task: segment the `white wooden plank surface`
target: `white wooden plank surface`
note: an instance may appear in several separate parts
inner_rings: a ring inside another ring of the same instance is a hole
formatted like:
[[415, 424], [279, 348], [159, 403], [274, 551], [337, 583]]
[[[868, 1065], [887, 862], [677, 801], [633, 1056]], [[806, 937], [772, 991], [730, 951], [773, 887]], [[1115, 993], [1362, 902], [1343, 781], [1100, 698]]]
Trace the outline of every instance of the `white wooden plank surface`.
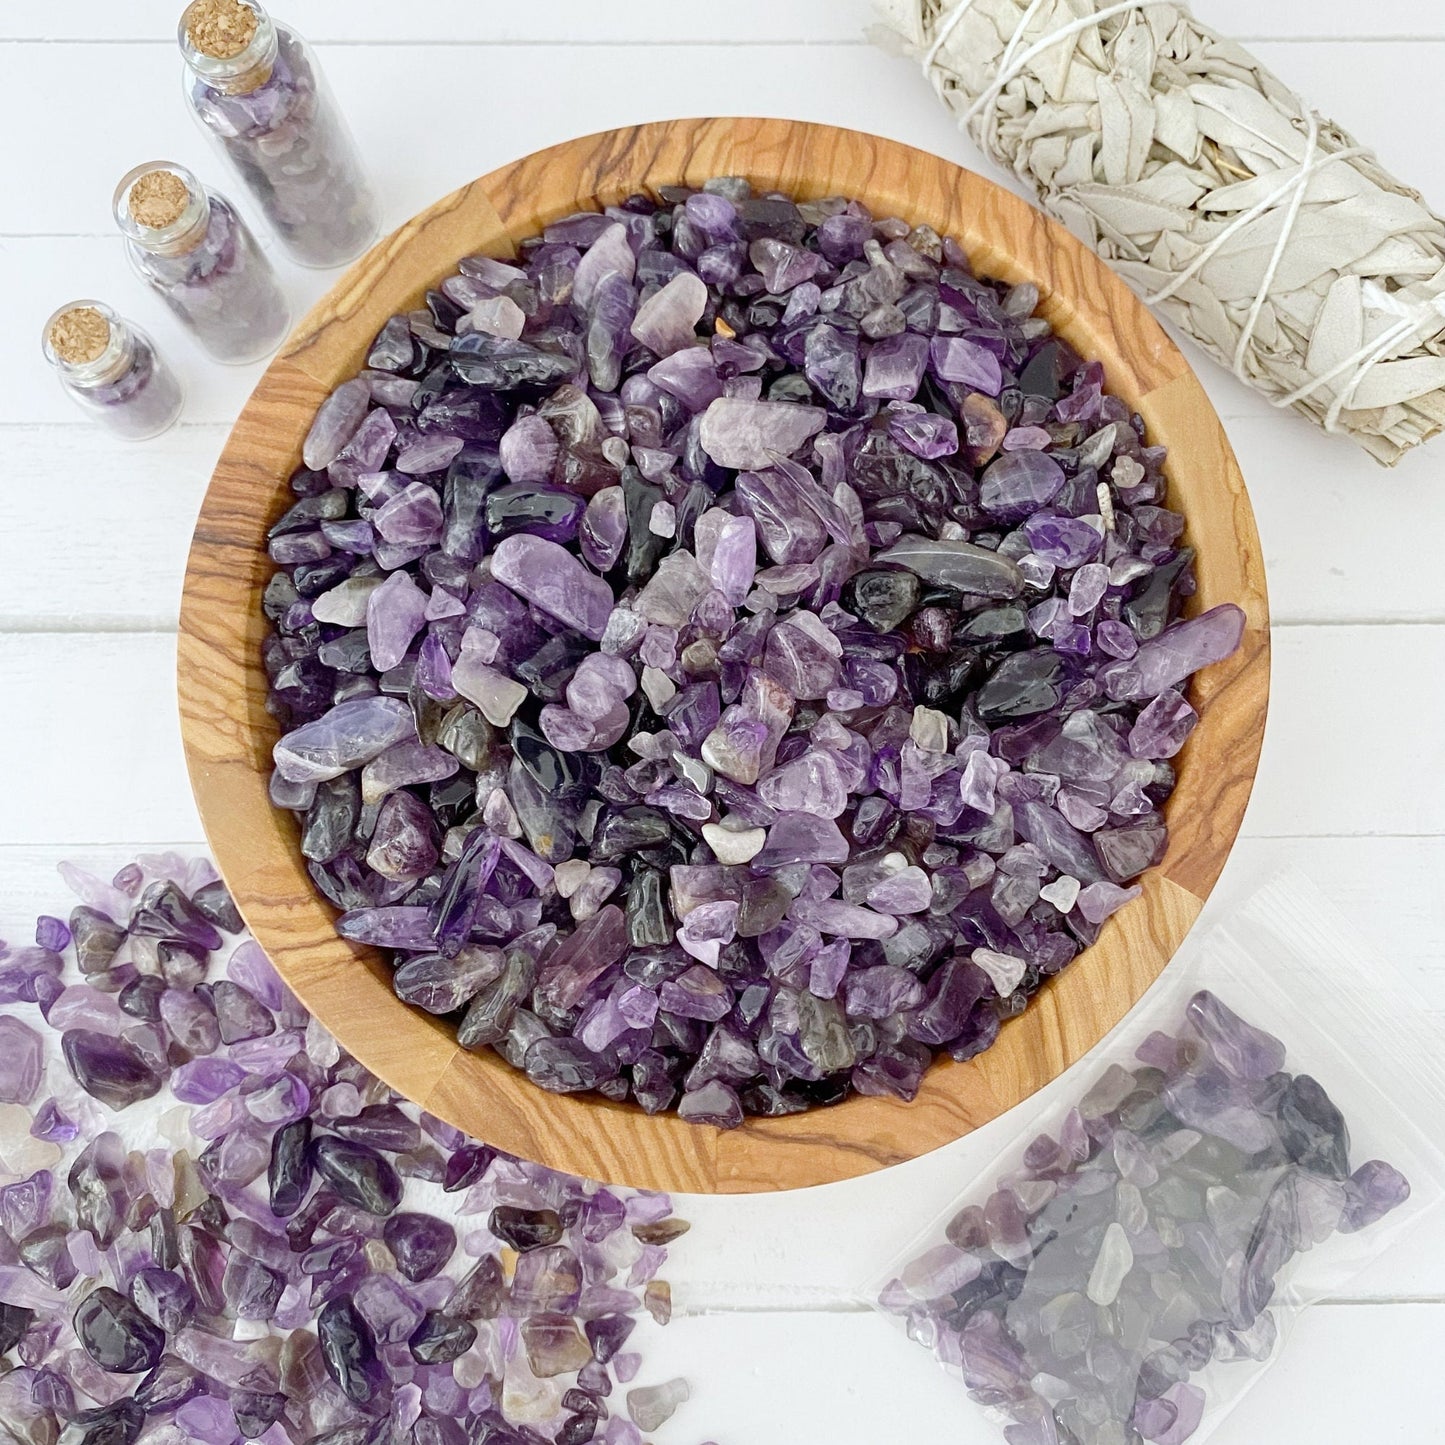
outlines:
[[[331, 47], [324, 56], [328, 76], [370, 158], [392, 221], [404, 218], [445, 190], [525, 151], [587, 131], [675, 114], [783, 114], [869, 129], [962, 158], [977, 156], [909, 62], [882, 56], [871, 46], [809, 48], [775, 43], [752, 46], [656, 44], [609, 47], [515, 45], [502, 50], [442, 43]], [[127, 125], [97, 126], [93, 112], [81, 104], [55, 108], [46, 144], [10, 152], [12, 176], [0, 229], [9, 234], [108, 234], [109, 199], [116, 180], [138, 161], [160, 152], [217, 176], [216, 160], [186, 116], [173, 45], [158, 42], [128, 46], [124, 61]], [[1320, 107], [1357, 131], [1417, 186], [1430, 191], [1445, 177], [1445, 155], [1413, 142], [1409, 108], [1439, 75], [1445, 38], [1356, 47], [1317, 42], [1259, 43], [1258, 54]], [[114, 44], [7, 45], [8, 67], [26, 72], [27, 86], [0, 92], [0, 115], [13, 132], [21, 132], [37, 95], [107, 95], [119, 81]], [[426, 76], [426, 103], [413, 131], [398, 130], [403, 109], [374, 100], [395, 90], [401, 64]], [[666, 103], [662, 75], [685, 82], [675, 107]], [[53, 156], [66, 154], [65, 184], [54, 182]], [[817, 75], [826, 58], [826, 81]]]
[[[383, 194], [386, 225], [393, 225], [449, 189], [529, 148], [595, 128], [667, 114], [646, 99], [658, 94], [658, 74], [677, 74], [687, 81], [679, 108], [695, 113], [789, 112], [807, 118], [878, 130], [988, 170], [971, 141], [958, 134], [910, 66], [859, 47], [828, 51], [828, 83], [797, 88], [793, 72], [814, 73], [819, 52], [787, 45], [609, 48], [604, 63], [587, 47], [521, 45], [507, 48], [505, 64], [481, 66], [468, 46], [405, 46], [406, 60], [435, 82], [427, 104], [437, 133], [462, 139], [415, 153], [407, 135], [397, 136], [394, 108], [369, 106], [368, 97], [395, 83], [396, 46], [341, 46], [326, 65], [368, 154]], [[30, 277], [0, 342], [0, 421], [72, 421], [70, 406], [35, 360], [37, 330], [54, 305], [87, 291], [111, 299], [155, 330], [167, 353], [191, 371], [190, 421], [228, 421], [248, 390], [257, 368], [194, 368], [195, 348], [130, 277], [108, 219], [113, 182], [143, 155], [168, 154], [224, 187], [228, 178], [185, 115], [176, 91], [175, 56], [159, 44], [127, 48], [128, 125], [97, 128], [82, 107], [63, 107], [53, 120], [49, 147], [20, 147], [9, 156], [13, 176], [0, 217], [0, 262]], [[1415, 144], [1411, 97], [1430, 93], [1445, 62], [1445, 41], [1348, 47], [1313, 42], [1258, 48], [1313, 100], [1365, 136], [1402, 174], [1430, 194], [1445, 194], [1445, 151]], [[104, 93], [115, 82], [113, 44], [0, 46], [27, 77], [27, 86], [0, 89], [0, 123], [8, 134], [24, 133], [33, 94]], [[1275, 417], [1265, 404], [1207, 361], [1200, 372], [1225, 417]], [[327, 277], [281, 264], [298, 315], [325, 289]], [[485, 73], [486, 108], [479, 125], [474, 82]], [[523, 113], [531, 117], [527, 129], [485, 121]], [[52, 157], [67, 155], [63, 184], [57, 184]], [[1403, 464], [1407, 475], [1421, 467], [1412, 457]]]
[[[1288, 628], [1276, 634], [1271, 714], [1261, 771], [1245, 825], [1248, 836], [1267, 838], [1445, 835], [1445, 732], [1437, 727], [1441, 676], [1445, 671], [1445, 626]], [[77, 634], [0, 632], [0, 672], [11, 700], [4, 727], [20, 744], [56, 761], [60, 775], [39, 766], [17, 769], [0, 822], [0, 844], [104, 842], [190, 836], [194, 811], [183, 773], [174, 708], [174, 637], [167, 633]], [[123, 769], [106, 769], [111, 759], [127, 761]]]
[[[426, 0], [421, 6], [399, 6], [392, 0], [290, 0], [277, 12], [313, 40], [330, 44], [366, 44], [402, 39], [494, 44], [543, 41], [559, 45], [610, 45], [668, 40], [692, 43], [856, 43], [874, 15], [868, 0], [735, 0], [724, 6], [705, 0], [552, 0], [544, 7], [511, 7], [468, 0]], [[1318, 4], [1282, 3], [1264, 7], [1249, 0], [1197, 0], [1193, 10], [1226, 34], [1239, 38], [1380, 38], [1445, 34], [1440, 14], [1419, 0], [1382, 0], [1365, 11], [1345, 0], [1319, 0]], [[68, 41], [97, 39], [130, 42], [171, 36], [185, 0], [135, 0], [122, 6], [81, 3], [48, 4], [45, 0], [9, 0], [0, 21], [0, 39]]]
[[[902, 1249], [959, 1199], [989, 1178], [1021, 1128], [1021, 1109], [934, 1153], [881, 1175], [793, 1194], [731, 1198], [679, 1197], [677, 1208], [695, 1227], [674, 1248], [669, 1270], [680, 1311], [810, 1308], [832, 1311], [853, 1306]], [[1440, 916], [1439, 879], [1445, 863], [1445, 842], [1394, 839], [1246, 841], [1238, 848], [1200, 925], [1201, 932], [1282, 866], [1291, 865], [1313, 878], [1357, 931], [1365, 932], [1419, 989], [1445, 1023], [1445, 942], [1429, 924]], [[71, 902], [54, 869], [67, 858], [107, 879], [137, 851], [196, 853], [199, 827], [188, 832], [129, 845], [0, 847], [0, 874], [6, 882], [0, 905], [0, 939], [26, 944], [39, 912], [68, 913]], [[1445, 1301], [1445, 1230], [1427, 1228], [1401, 1249], [1386, 1251], [1347, 1288], [1351, 1299], [1433, 1298]], [[1076, 1098], [1100, 1067], [1086, 1060], [1024, 1106], [1041, 1111]]]
[[[228, 177], [185, 116], [171, 36], [182, 0], [5, 0], [0, 9], [0, 123], [9, 137], [0, 196], [0, 436], [9, 462], [0, 515], [0, 738], [9, 765], [0, 819], [0, 936], [25, 937], [36, 913], [63, 903], [54, 863], [76, 855], [112, 870], [139, 849], [200, 843], [174, 722], [173, 629], [186, 539], [212, 461], [259, 368], [209, 367], [128, 274], [107, 213], [113, 181], [140, 158], [168, 154], [224, 185]], [[1431, 553], [1445, 523], [1445, 475], [1428, 448], [1388, 475], [1349, 448], [1279, 414], [1207, 363], [1200, 371], [1227, 424], [1255, 496], [1277, 623], [1273, 710], [1263, 767], [1244, 833], [1205, 916], [1207, 922], [1285, 863], [1306, 872], [1419, 983], [1430, 1011], [1445, 1015], [1445, 684], [1445, 599]], [[320, 42], [328, 75], [370, 157], [391, 225], [454, 186], [530, 148], [611, 124], [696, 113], [781, 113], [875, 130], [986, 170], [910, 65], [879, 55], [860, 38], [871, 12], [865, 0], [557, 0], [531, 8], [448, 0], [399, 7], [391, 0], [278, 0], [280, 12]], [[717, 1310], [645, 1334], [647, 1383], [686, 1373], [695, 1394], [656, 1439], [839, 1445], [948, 1436], [971, 1445], [999, 1438], [925, 1354], [852, 1304], [857, 1288], [989, 1163], [1018, 1123], [1007, 1118], [948, 1149], [881, 1176], [795, 1195], [679, 1202], [695, 1226], [673, 1251], [680, 1310]], [[1444, 1439], [1433, 1384], [1445, 1338], [1445, 1229], [1407, 1251], [1387, 1251], [1350, 1289], [1351, 1302], [1306, 1316], [1277, 1367], [1214, 1438], [1216, 1445], [1431, 1445]], [[1434, 1], [1200, 0], [1197, 7], [1443, 206], [1445, 7]], [[54, 304], [85, 292], [102, 295], [153, 329], [189, 383], [187, 423], [156, 443], [126, 448], [80, 422], [38, 360], [37, 328]], [[282, 264], [283, 280], [299, 314], [333, 279]]]
[[[670, 1328], [645, 1336], [649, 1383], [685, 1372], [692, 1382], [693, 1396], [656, 1437], [660, 1445], [697, 1441], [702, 1436], [739, 1445], [778, 1441], [825, 1445], [885, 1445], [945, 1438], [960, 1445], [998, 1445], [1002, 1437], [966, 1396], [965, 1389], [881, 1318], [862, 1313], [837, 1315], [778, 1313], [675, 1319]], [[1305, 1314], [1283, 1347], [1279, 1361], [1210, 1439], [1210, 1445], [1363, 1445], [1439, 1445], [1439, 1420], [1409, 1407], [1434, 1376], [1445, 1340], [1445, 1307], [1438, 1305], [1321, 1307]]]
[[[877, 131], [939, 149], [956, 142], [952, 123], [914, 69], [862, 45], [813, 51], [769, 43], [741, 50], [728, 46], [513, 46], [503, 50], [451, 45], [338, 46], [324, 54], [326, 72], [364, 149], [393, 225], [456, 186], [530, 150], [591, 131], [674, 115], [780, 113]], [[12, 174], [2, 229], [10, 233], [107, 233], [112, 188], [131, 165], [166, 152], [219, 182], [219, 162], [185, 112], [174, 46], [158, 44], [125, 47], [127, 125], [98, 128], [85, 107], [55, 107], [50, 144], [69, 161], [66, 186], [54, 185], [50, 147], [26, 147], [8, 157]], [[115, 84], [119, 50], [114, 45], [15, 46], [38, 94], [104, 93]], [[374, 99], [396, 89], [399, 69], [425, 77], [423, 99], [399, 105]], [[0, 91], [0, 119], [18, 130], [25, 116], [18, 95]], [[797, 89], [799, 75], [809, 75], [806, 91]], [[816, 72], [826, 58], [826, 83]]]
[[181, 425], [142, 449], [120, 448], [101, 428], [85, 425], [15, 426], [0, 428], [0, 440], [26, 461], [26, 482], [7, 497], [0, 535], [0, 628], [34, 630], [172, 629], [176, 626], [185, 556], [201, 499], [228, 427]]
[[[175, 626], [186, 547], [207, 479], [229, 429], [227, 421], [184, 424], [144, 448], [122, 446], [90, 424], [0, 427], [0, 439], [25, 461], [25, 482], [10, 489], [0, 541], [0, 628], [169, 628]], [[1226, 425], [1249, 483], [1268, 567], [1272, 613], [1277, 624], [1445, 620], [1445, 597], [1429, 549], [1416, 539], [1445, 535], [1445, 489], [1427, 450], [1393, 474], [1385, 474], [1362, 452], [1289, 417], [1231, 418]], [[194, 393], [251, 383], [220, 368], [193, 367], [188, 376]]]

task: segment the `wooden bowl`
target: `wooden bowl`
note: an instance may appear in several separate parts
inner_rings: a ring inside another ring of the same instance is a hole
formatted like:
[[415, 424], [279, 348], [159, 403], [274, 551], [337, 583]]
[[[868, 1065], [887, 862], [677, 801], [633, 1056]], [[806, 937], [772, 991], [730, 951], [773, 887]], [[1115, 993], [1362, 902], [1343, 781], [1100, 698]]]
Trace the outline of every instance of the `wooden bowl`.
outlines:
[[[1066, 231], [1000, 187], [935, 156], [856, 131], [766, 119], [697, 119], [599, 133], [524, 157], [443, 199], [375, 247], [310, 314], [262, 378], [225, 447], [201, 509], [186, 573], [179, 648], [179, 689], [185, 747], [194, 790], [217, 862], [248, 924], [299, 998], [367, 1068], [432, 1113], [504, 1150], [583, 1176], [641, 1187], [709, 1192], [748, 1192], [814, 1185], [876, 1170], [933, 1150], [997, 1116], [1055, 1077], [1115, 1025], [1169, 961], [1219, 874], [1244, 814], [1262, 742], [1268, 690], [1268, 625], [1264, 569], [1249, 500], [1221, 424], [1182, 355], [1126, 286]], [[1198, 555], [1196, 608], [1235, 601], [1249, 617], [1241, 651], [1201, 675], [1192, 693], [1201, 721], [1178, 762], [1167, 857], [1143, 879], [1143, 896], [1108, 922], [1096, 944], [1046, 987], [983, 1056], [965, 1065], [935, 1061], [914, 1103], [866, 1097], [725, 1132], [589, 1097], [548, 1095], [493, 1054], [461, 1051], [448, 1026], [397, 1001], [381, 954], [337, 938], [332, 908], [316, 893], [302, 864], [295, 821], [269, 804], [266, 785], [277, 726], [265, 710], [260, 593], [274, 569], [265, 554], [265, 530], [291, 499], [286, 485], [319, 402], [360, 367], [371, 339], [390, 315], [419, 305], [424, 291], [470, 252], [504, 257], [554, 219], [666, 183], [696, 184], [725, 173], [804, 199], [842, 194], [958, 239], [984, 274], [1041, 286], [1043, 314], [1085, 356], [1105, 363], [1109, 387], [1146, 418], [1151, 441], [1169, 446], [1170, 502], [1184, 512]]]

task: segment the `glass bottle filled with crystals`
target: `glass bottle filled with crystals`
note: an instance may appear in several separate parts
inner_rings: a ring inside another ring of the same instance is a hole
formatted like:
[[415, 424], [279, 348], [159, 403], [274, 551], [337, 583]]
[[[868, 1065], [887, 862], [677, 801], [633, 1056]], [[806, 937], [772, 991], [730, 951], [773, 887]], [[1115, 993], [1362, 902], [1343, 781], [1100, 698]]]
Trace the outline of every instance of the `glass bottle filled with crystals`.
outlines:
[[179, 44], [188, 68], [185, 87], [186, 101], [211, 139], [226, 156], [290, 254], [304, 266], [333, 267], [355, 259], [375, 237], [379, 225], [376, 202], [354, 142], [308, 46], [292, 29], [272, 19], [257, 0], [193, 0], [179, 22]]
[[215, 359], [229, 364], [256, 361], [277, 349], [290, 324], [290, 310], [270, 262], [237, 210], [222, 196], [206, 188], [184, 167], [168, 162], [152, 162], [132, 170], [121, 182], [114, 196], [114, 211], [133, 269], [163, 300]]
[[118, 436], [132, 440], [145, 440], [166, 431], [177, 419], [183, 406], [183, 391], [176, 376], [160, 357], [148, 335], [96, 300], [78, 300], [58, 309], [46, 323], [42, 338], [44, 356], [56, 370], [64, 390], [81, 407]]

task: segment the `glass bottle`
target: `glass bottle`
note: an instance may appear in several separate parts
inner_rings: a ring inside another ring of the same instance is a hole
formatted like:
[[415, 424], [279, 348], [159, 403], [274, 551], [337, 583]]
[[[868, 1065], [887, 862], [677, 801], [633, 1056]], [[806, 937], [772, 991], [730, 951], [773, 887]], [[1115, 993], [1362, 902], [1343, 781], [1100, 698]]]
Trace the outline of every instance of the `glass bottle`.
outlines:
[[353, 260], [371, 243], [379, 227], [376, 204], [356, 147], [307, 45], [294, 31], [272, 20], [257, 0], [193, 0], [180, 21], [179, 42], [187, 64], [186, 99], [206, 132], [229, 159], [286, 248], [303, 265], [328, 268]]
[[158, 355], [150, 338], [99, 301], [79, 300], [58, 309], [46, 323], [43, 334], [43, 355], [56, 368], [64, 390], [83, 408], [120, 437], [141, 441], [161, 434], [177, 420], [184, 400], [179, 380]]
[[272, 266], [241, 217], [225, 198], [203, 187], [186, 168], [164, 161], [136, 167], [121, 182], [114, 197], [114, 212], [134, 271], [150, 285], [216, 360], [232, 364], [254, 361], [276, 350], [290, 325], [290, 311]]

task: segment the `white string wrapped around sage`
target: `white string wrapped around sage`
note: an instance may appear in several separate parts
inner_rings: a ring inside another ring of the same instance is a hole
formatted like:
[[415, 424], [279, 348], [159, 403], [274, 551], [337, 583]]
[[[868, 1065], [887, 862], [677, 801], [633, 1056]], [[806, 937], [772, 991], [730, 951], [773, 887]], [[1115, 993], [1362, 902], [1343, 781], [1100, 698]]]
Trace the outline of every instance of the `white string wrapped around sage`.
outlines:
[[1445, 222], [1336, 125], [1318, 116], [1253, 56], [1166, 0], [874, 0], [877, 8], [981, 147], [1036, 191], [1045, 207], [1119, 272], [1147, 302], [1278, 407], [1293, 406], [1331, 431], [1348, 433], [1386, 465], [1445, 427]]

